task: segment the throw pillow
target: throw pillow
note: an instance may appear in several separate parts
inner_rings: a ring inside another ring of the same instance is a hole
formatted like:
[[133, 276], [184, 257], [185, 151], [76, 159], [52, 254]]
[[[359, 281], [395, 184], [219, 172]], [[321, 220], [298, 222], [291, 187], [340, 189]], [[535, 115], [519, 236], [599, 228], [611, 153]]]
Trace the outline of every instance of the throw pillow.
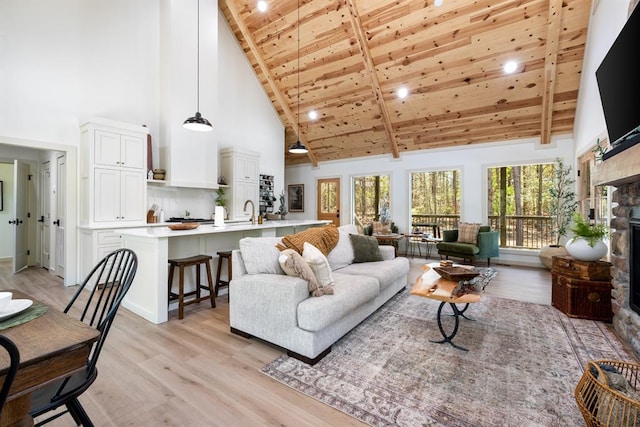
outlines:
[[331, 288], [334, 282], [329, 263], [325, 255], [317, 248], [313, 245], [307, 242], [305, 242], [303, 246], [304, 247], [302, 256], [309, 265], [314, 274], [319, 286], [322, 288]]
[[460, 222], [458, 228], [458, 237], [457, 242], [462, 243], [466, 243], [477, 244], [477, 237], [479, 229], [482, 224], [476, 223], [472, 223]]
[[362, 235], [350, 234], [349, 236], [353, 247], [354, 257], [354, 263], [359, 263], [377, 261], [382, 261], [383, 259], [379, 249], [378, 241], [375, 237]]
[[[279, 260], [280, 265], [286, 274], [290, 276], [298, 277], [304, 280], [308, 281], [308, 289], [312, 296], [316, 297], [324, 295], [325, 293], [323, 289], [319, 287], [317, 281], [313, 272], [308, 264], [299, 253], [292, 249], [286, 249], [280, 253]], [[332, 289], [328, 289], [327, 295], [328, 294], [332, 293]]]

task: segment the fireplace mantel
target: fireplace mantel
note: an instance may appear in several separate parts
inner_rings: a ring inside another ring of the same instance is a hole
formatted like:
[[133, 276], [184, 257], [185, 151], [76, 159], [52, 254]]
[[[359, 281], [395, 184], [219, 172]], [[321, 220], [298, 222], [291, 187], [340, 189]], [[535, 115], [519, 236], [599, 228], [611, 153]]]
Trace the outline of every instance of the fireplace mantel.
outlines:
[[623, 184], [640, 181], [640, 143], [633, 146], [594, 166], [592, 170], [592, 183], [597, 186], [606, 185], [618, 186]]

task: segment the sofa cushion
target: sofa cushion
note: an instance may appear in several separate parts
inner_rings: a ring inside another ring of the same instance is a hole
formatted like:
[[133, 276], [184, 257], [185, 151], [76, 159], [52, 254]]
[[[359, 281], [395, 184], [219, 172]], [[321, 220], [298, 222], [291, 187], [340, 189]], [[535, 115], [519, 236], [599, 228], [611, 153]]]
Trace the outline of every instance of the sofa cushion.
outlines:
[[386, 288], [399, 278], [407, 275], [409, 268], [409, 262], [407, 258], [401, 257], [397, 257], [390, 260], [366, 263], [355, 263], [337, 271], [334, 275], [338, 273], [347, 275], [358, 276], [367, 276], [376, 279], [379, 284], [380, 292]]
[[262, 273], [269, 274], [284, 274], [278, 260], [280, 252], [276, 245], [281, 242], [281, 238], [277, 237], [245, 237], [239, 240], [239, 248], [248, 274], [258, 274]]
[[380, 261], [383, 259], [378, 247], [379, 246], [378, 241], [375, 237], [362, 235], [352, 235], [349, 236], [353, 247], [354, 257], [353, 263], [363, 263], [375, 261]]
[[328, 260], [320, 250], [313, 245], [307, 242], [305, 242], [303, 246], [303, 252], [302, 256], [309, 265], [314, 274], [319, 286], [324, 287], [329, 287], [333, 284], [334, 280], [331, 273], [331, 269]]
[[305, 242], [309, 242], [319, 249], [323, 254], [327, 255], [337, 244], [339, 235], [336, 227], [332, 224], [328, 224], [321, 227], [312, 227], [298, 233], [286, 235], [282, 238], [282, 242], [277, 245], [279, 250], [290, 248], [295, 250], [302, 255], [304, 249], [303, 246]]
[[334, 275], [334, 294], [324, 296], [320, 298], [309, 298], [299, 303], [297, 309], [298, 326], [305, 330], [314, 332], [322, 330], [343, 318], [348, 313], [358, 307], [375, 299], [379, 292], [379, 287], [377, 281], [371, 277], [344, 275], [338, 273]]
[[317, 297], [327, 294], [332, 294], [333, 290], [329, 287], [325, 289], [319, 285], [311, 268], [304, 258], [293, 249], [286, 249], [279, 255], [279, 263], [286, 274], [290, 276], [299, 277], [304, 280], [308, 281], [308, 290], [312, 296]]
[[477, 242], [477, 235], [481, 224], [477, 223], [472, 223], [460, 222], [458, 228], [458, 243], [470, 243], [475, 245]]
[[468, 255], [472, 256], [479, 253], [479, 247], [473, 244], [466, 243], [450, 242], [438, 242], [437, 247], [439, 252], [450, 252], [457, 253], [463, 255]]
[[352, 224], [342, 226], [338, 227], [339, 239], [336, 245], [327, 256], [330, 265], [332, 270], [342, 268], [352, 263], [354, 259], [354, 253], [352, 244], [349, 235], [352, 234], [359, 235], [356, 225]]

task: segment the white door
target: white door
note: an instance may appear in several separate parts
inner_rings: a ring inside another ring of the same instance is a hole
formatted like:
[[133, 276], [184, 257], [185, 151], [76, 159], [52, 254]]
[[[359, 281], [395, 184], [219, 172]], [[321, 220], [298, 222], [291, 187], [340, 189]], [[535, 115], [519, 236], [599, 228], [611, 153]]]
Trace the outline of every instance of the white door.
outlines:
[[56, 221], [53, 222], [56, 227], [55, 236], [56, 241], [55, 242], [56, 251], [55, 253], [56, 275], [64, 278], [65, 255], [65, 208], [66, 191], [66, 157], [63, 155], [57, 158], [57, 171], [56, 194]]
[[13, 218], [10, 222], [14, 227], [14, 243], [13, 266], [13, 271], [17, 272], [27, 267], [28, 263], [28, 249], [27, 216], [27, 200], [29, 167], [28, 164], [19, 160], [14, 160], [14, 203], [15, 209]]
[[41, 174], [40, 206], [38, 222], [40, 223], [41, 261], [41, 266], [46, 269], [50, 269], [51, 231], [51, 166], [49, 161], [42, 163]]

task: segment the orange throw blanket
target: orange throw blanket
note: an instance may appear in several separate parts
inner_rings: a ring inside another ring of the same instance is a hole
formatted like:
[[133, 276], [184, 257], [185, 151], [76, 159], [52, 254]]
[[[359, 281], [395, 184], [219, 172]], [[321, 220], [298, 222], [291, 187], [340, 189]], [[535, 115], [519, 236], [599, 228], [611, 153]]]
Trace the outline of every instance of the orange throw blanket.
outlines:
[[332, 224], [328, 224], [322, 227], [316, 227], [310, 228], [295, 234], [285, 235], [282, 239], [282, 243], [277, 244], [276, 247], [281, 251], [288, 248], [293, 249], [302, 255], [304, 242], [307, 242], [318, 248], [325, 256], [337, 245], [339, 237], [338, 229]]

